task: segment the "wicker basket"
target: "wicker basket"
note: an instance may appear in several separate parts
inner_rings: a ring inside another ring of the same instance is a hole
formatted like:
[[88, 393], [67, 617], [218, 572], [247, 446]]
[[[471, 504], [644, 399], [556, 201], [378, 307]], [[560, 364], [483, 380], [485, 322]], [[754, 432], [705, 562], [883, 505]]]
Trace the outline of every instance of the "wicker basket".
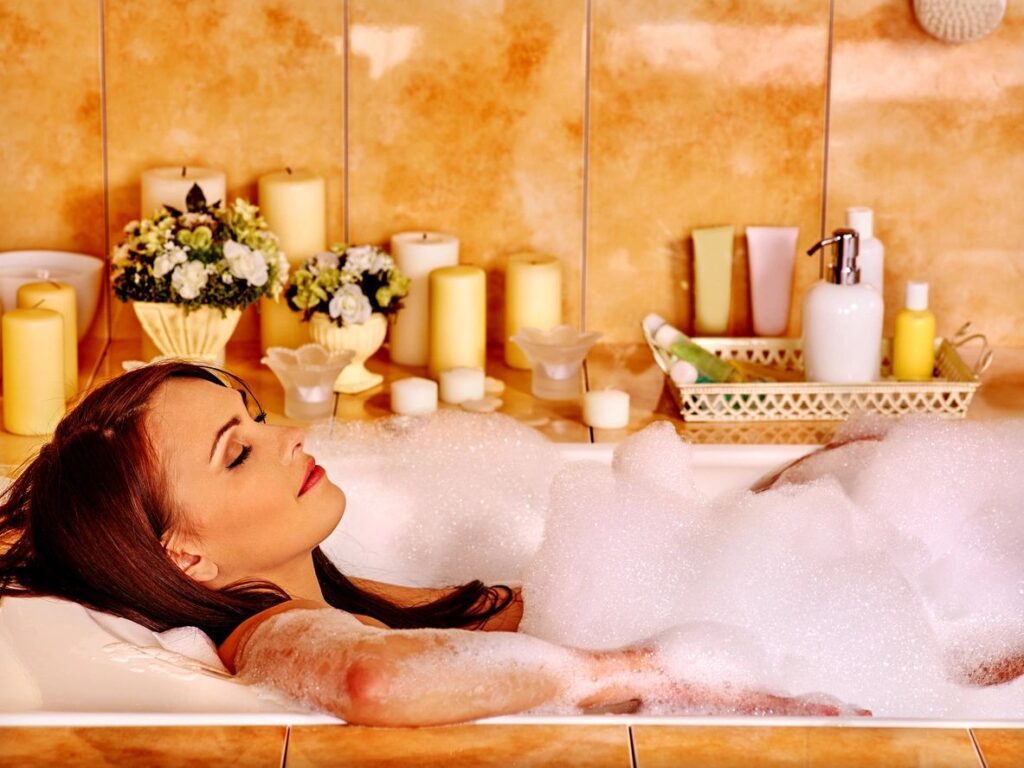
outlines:
[[[857, 411], [871, 411], [890, 416], [926, 412], [956, 418], [964, 417], [974, 393], [980, 385], [980, 376], [991, 362], [992, 354], [981, 334], [966, 335], [967, 325], [952, 340], [936, 339], [936, 366], [939, 376], [928, 382], [898, 382], [891, 379], [890, 340], [882, 340], [882, 380], [865, 384], [829, 384], [812, 382], [708, 384], [675, 385], [669, 378], [668, 385], [686, 421], [702, 421], [840, 420]], [[692, 339], [700, 346], [724, 359], [749, 362], [793, 372], [802, 372], [802, 344], [800, 339], [780, 338], [705, 338]], [[974, 367], [970, 367], [959, 357], [958, 348], [969, 341], [981, 339], [982, 347]], [[645, 328], [644, 335], [660, 368], [667, 375], [673, 357], [654, 344], [650, 334]]]

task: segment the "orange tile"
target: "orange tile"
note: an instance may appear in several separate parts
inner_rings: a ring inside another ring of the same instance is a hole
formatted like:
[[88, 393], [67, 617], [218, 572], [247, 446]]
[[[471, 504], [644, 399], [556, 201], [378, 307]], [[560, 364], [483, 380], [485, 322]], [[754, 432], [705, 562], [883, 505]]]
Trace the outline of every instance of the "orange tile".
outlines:
[[0, 728], [0, 762], [9, 765], [101, 767], [106, 766], [146, 766], [157, 768], [176, 766], [215, 765], [276, 768], [281, 765], [285, 733], [285, 727], [212, 727], [144, 727], [66, 728]]
[[338, 765], [343, 756], [344, 764], [353, 768], [416, 766], [518, 766], [522, 768], [538, 768], [542, 766], [590, 766], [594, 768], [629, 768], [630, 759], [628, 731], [625, 726], [462, 725], [437, 728], [403, 729], [385, 729], [348, 726], [305, 726], [291, 728], [286, 768]]
[[436, 229], [454, 232], [461, 240], [460, 260], [488, 269], [488, 335], [492, 342], [503, 341], [503, 276], [505, 256], [520, 250], [536, 250], [559, 257], [563, 265], [565, 322], [578, 322], [582, 240], [582, 188], [585, 3], [575, 0], [519, 0], [513, 3], [454, 3], [443, 0], [351, 0], [349, 7], [351, 49], [349, 102], [350, 236], [353, 241], [384, 242], [395, 232], [411, 229]]
[[[818, 0], [767, 0], [738, 4], [652, 0], [627, 3], [593, 0], [586, 317], [587, 328], [606, 332], [608, 341], [639, 341], [641, 317], [651, 310], [688, 329], [692, 312], [692, 228], [729, 224], [736, 226], [730, 332], [740, 335], [750, 333], [745, 225], [799, 226], [802, 248], [819, 239], [829, 3]], [[798, 265], [798, 287], [818, 274], [809, 258]]]
[[5, 3], [0, 9], [0, 88], [0, 123], [3, 127], [3, 139], [0, 143], [0, 250], [31, 249], [58, 249], [104, 255], [104, 221], [98, 5], [91, 0], [63, 0], [43, 3]]
[[[139, 216], [140, 175], [147, 168], [181, 164], [204, 165], [225, 170], [229, 195], [256, 200], [256, 181], [261, 174], [288, 166], [309, 168], [327, 179], [328, 239], [344, 238], [344, 5], [342, 1], [300, 0], [286, 3], [264, 0], [232, 4], [228, 13], [220, 6], [190, 3], [185, 0], [147, 0], [135, 3], [109, 3], [106, 7], [106, 69], [111, 236], [115, 244], [125, 223]], [[237, 339], [254, 338], [258, 329], [254, 313], [248, 312], [235, 335]], [[139, 335], [133, 316], [116, 322], [124, 335]]]
[[1024, 730], [1016, 729], [974, 729], [973, 733], [979, 749], [983, 757], [986, 768], [1017, 768], [1024, 764]]
[[876, 232], [886, 247], [886, 328], [891, 329], [892, 315], [902, 307], [904, 284], [909, 278], [931, 283], [931, 303], [941, 335], [949, 335], [968, 319], [995, 344], [1021, 345], [1024, 337], [1024, 200], [1019, 193], [1024, 181], [1024, 7], [1009, 2], [1003, 24], [989, 37], [956, 46], [930, 38], [916, 23], [910, 3], [853, 0], [836, 4], [828, 183], [828, 227], [842, 225], [847, 205], [869, 205], [876, 210]]
[[946, 768], [976, 768], [979, 764], [967, 730], [932, 729], [796, 727], [680, 727], [638, 726], [633, 728], [637, 768], [655, 768], [662, 766], [676, 768], [715, 766], [721, 768], [803, 766], [810, 768], [848, 768], [924, 765]]

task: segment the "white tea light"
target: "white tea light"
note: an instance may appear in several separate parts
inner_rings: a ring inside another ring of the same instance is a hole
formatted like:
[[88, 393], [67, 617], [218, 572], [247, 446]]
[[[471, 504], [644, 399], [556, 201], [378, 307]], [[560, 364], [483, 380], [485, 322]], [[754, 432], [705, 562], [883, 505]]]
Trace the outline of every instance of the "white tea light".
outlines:
[[592, 391], [584, 394], [583, 403], [583, 420], [587, 426], [603, 429], [617, 429], [626, 427], [629, 422], [629, 407], [630, 401], [629, 394], [621, 390], [607, 389], [608, 390]]
[[415, 415], [431, 413], [437, 411], [438, 397], [438, 383], [429, 379], [418, 377], [410, 377], [393, 382], [390, 389], [391, 397], [391, 410], [397, 414], [406, 415]]
[[470, 401], [477, 401], [483, 399], [485, 394], [485, 375], [483, 369], [468, 367], [458, 367], [440, 372], [440, 398], [442, 402], [453, 404], [460, 404]]

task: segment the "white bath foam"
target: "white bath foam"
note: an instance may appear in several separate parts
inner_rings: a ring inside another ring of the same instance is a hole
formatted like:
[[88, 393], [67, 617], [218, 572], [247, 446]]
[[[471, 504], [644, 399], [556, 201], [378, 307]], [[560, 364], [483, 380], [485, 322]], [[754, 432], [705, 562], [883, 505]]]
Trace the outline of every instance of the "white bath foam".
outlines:
[[339, 526], [322, 547], [346, 574], [397, 583], [434, 586], [458, 583], [477, 578], [493, 583], [519, 580], [523, 567], [540, 542], [552, 478], [563, 463], [557, 448], [537, 432], [503, 415], [484, 415], [445, 410], [428, 416], [391, 418], [373, 422], [342, 423], [314, 428], [307, 437], [307, 448], [347, 495], [349, 504]]

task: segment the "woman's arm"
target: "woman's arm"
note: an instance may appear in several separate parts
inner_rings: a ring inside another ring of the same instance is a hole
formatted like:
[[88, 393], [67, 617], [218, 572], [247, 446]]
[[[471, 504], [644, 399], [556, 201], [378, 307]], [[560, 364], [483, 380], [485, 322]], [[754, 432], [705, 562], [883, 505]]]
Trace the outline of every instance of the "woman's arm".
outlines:
[[287, 695], [356, 724], [387, 726], [436, 725], [522, 711], [546, 705], [567, 709], [603, 708], [653, 695], [678, 700], [680, 708], [708, 705], [717, 710], [787, 714], [839, 714], [835, 707], [748, 691], [712, 691], [669, 680], [657, 667], [654, 653], [638, 650], [607, 653], [590, 653], [556, 646], [528, 636], [511, 633], [483, 633], [461, 630], [382, 630], [362, 625], [348, 614], [332, 609], [291, 611], [271, 617], [242, 639], [236, 659], [239, 675], [246, 681], [270, 685]]

